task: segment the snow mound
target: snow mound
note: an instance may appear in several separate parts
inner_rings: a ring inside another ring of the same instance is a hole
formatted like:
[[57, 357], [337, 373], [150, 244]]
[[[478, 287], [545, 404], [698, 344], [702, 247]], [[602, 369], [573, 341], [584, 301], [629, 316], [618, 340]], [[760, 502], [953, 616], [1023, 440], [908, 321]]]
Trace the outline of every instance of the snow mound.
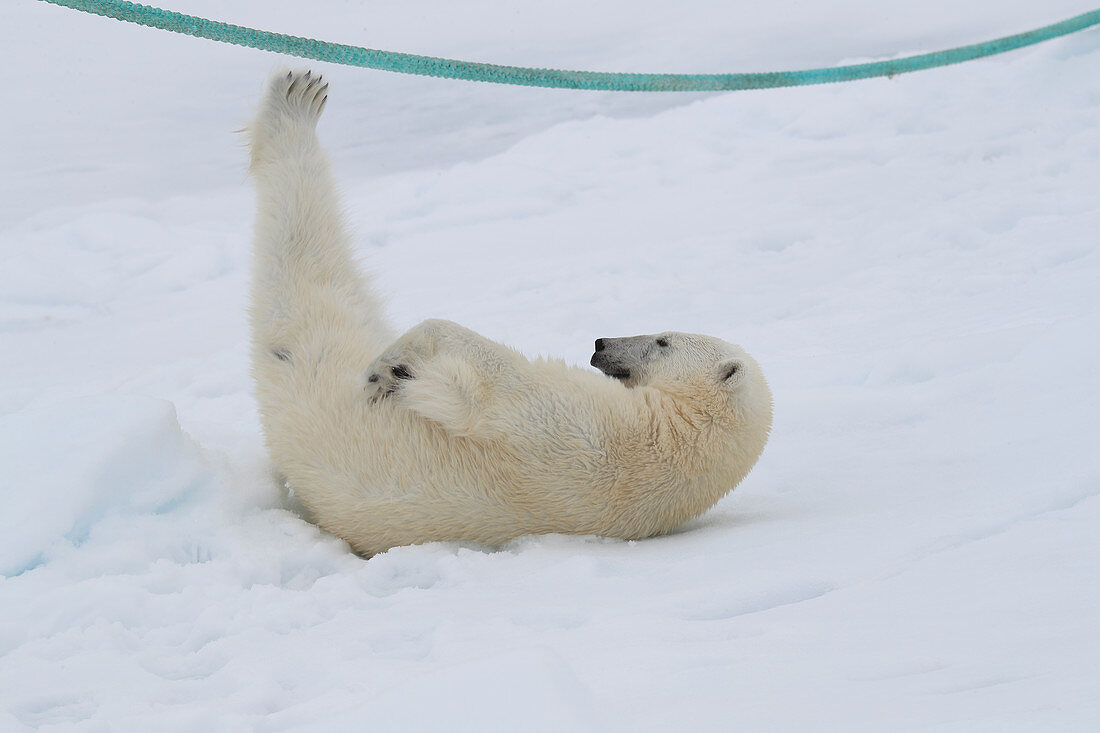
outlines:
[[211, 478], [211, 464], [180, 427], [172, 403], [152, 398], [117, 396], [74, 398], [56, 405], [30, 409], [0, 417], [0, 464], [5, 467], [4, 483], [5, 511], [0, 514], [0, 574], [11, 575], [22, 573], [64, 551], [82, 545], [105, 518], [136, 514], [165, 513], [175, 509]]

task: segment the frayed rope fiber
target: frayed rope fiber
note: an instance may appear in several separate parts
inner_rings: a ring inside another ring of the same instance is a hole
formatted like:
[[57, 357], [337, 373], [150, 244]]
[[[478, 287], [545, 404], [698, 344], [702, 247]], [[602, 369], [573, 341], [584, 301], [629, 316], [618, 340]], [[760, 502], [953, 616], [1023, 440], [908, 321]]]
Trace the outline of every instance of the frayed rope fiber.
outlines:
[[479, 63], [363, 48], [253, 29], [120, 0], [41, 0], [55, 5], [182, 34], [309, 59], [394, 72], [471, 81], [554, 88], [613, 91], [730, 91], [824, 84], [900, 74], [954, 64], [1006, 52], [1060, 37], [1100, 24], [1100, 8], [1057, 23], [1026, 32], [966, 46], [890, 60], [816, 69], [757, 73], [677, 74], [616, 73], [531, 68]]

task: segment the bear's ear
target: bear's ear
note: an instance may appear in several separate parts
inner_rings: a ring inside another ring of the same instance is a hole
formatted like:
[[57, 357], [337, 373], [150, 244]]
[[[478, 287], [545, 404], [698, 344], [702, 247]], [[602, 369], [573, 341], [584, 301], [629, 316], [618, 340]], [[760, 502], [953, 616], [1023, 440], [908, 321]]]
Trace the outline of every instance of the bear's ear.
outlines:
[[735, 387], [741, 383], [745, 377], [746, 365], [742, 359], [735, 358], [723, 362], [720, 366], [720, 377], [726, 387]]

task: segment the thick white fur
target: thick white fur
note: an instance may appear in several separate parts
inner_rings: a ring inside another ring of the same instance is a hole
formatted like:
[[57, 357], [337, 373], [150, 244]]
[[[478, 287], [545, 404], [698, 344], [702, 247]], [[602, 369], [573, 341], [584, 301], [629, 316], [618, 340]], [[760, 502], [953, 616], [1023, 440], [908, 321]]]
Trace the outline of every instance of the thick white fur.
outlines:
[[[523, 534], [560, 532], [640, 538], [667, 532], [713, 505], [745, 476], [764, 449], [771, 423], [771, 395], [758, 365], [738, 347], [708, 336], [666, 333], [665, 346], [633, 364], [631, 377], [623, 381], [557, 361], [533, 360], [449, 321], [428, 320], [395, 340], [367, 283], [355, 268], [327, 160], [314, 130], [327, 96], [327, 84], [308, 72], [280, 73], [272, 80], [251, 129], [251, 168], [258, 190], [251, 310], [254, 374], [267, 445], [278, 468], [323, 528], [347, 540], [359, 552], [370, 555], [398, 545], [444, 540], [463, 540], [496, 545]], [[625, 346], [622, 359], [635, 359]]]

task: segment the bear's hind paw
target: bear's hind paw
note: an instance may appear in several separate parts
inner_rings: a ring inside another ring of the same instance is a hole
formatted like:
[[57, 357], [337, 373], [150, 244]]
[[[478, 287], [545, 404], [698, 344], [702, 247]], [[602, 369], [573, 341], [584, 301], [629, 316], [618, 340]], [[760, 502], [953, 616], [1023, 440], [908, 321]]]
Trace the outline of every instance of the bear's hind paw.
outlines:
[[302, 72], [289, 71], [284, 79], [286, 87], [285, 95], [287, 102], [314, 117], [319, 117], [327, 100], [328, 82], [323, 82], [323, 76], [319, 74], [314, 77], [309, 69]]
[[320, 74], [315, 75], [308, 69], [276, 74], [269, 83], [263, 111], [263, 115], [268, 123], [276, 123], [281, 119], [311, 126], [315, 125], [323, 110], [327, 101], [329, 85]]

